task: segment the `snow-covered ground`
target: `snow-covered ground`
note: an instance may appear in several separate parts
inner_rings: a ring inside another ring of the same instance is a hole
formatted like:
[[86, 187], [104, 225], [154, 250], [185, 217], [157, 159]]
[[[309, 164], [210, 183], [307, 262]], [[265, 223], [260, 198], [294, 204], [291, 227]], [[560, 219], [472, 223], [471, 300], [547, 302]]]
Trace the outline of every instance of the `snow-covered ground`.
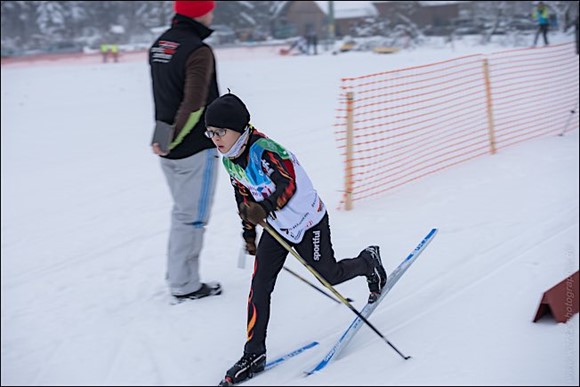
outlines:
[[[564, 135], [534, 140], [429, 176], [387, 194], [356, 205], [350, 212], [335, 210], [341, 196], [343, 170], [333, 130], [340, 78], [423, 64], [467, 54], [496, 51], [506, 47], [457, 44], [382, 55], [362, 52], [312, 56], [280, 56], [273, 52], [225, 49], [217, 51], [220, 88], [229, 88], [247, 102], [255, 126], [297, 154], [329, 208], [334, 247], [339, 257], [354, 256], [368, 244], [380, 244], [386, 269], [391, 272], [429, 230], [436, 226], [440, 233], [371, 317], [371, 322], [411, 360], [404, 361], [370, 329], [364, 326], [341, 357], [323, 372], [306, 378], [302, 374], [326, 353], [355, 315], [344, 306], [334, 303], [282, 270], [275, 289], [267, 345], [270, 359], [315, 339], [321, 345], [246, 383], [250, 385], [579, 385], [579, 315], [562, 325], [548, 318], [531, 323], [544, 291], [579, 269], [579, 139], [577, 129]], [[241, 355], [245, 337], [246, 302], [252, 265], [236, 268], [242, 239], [232, 191], [222, 168], [202, 258], [202, 279], [222, 282], [223, 295], [171, 306], [164, 281], [165, 257], [171, 202], [157, 158], [150, 151], [153, 115], [148, 65], [141, 59], [113, 64], [65, 62], [44, 66], [2, 66], [1, 80], [1, 385], [214, 385]], [[360, 310], [366, 301], [367, 285], [362, 277], [335, 287]], [[289, 255], [286, 266], [314, 282], [312, 275]]]

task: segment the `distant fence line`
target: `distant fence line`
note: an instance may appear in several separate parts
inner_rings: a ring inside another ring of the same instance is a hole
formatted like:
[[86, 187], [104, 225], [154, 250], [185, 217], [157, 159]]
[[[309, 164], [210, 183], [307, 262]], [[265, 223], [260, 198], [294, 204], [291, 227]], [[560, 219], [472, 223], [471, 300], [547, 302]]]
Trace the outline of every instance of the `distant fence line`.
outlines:
[[553, 135], [578, 128], [579, 64], [574, 42], [545, 47], [510, 50], [486, 55], [476, 54], [439, 62], [341, 80], [340, 104], [335, 129], [339, 149], [344, 157], [345, 173], [344, 193], [339, 207], [350, 210], [354, 202], [378, 195], [438, 171], [537, 137]]

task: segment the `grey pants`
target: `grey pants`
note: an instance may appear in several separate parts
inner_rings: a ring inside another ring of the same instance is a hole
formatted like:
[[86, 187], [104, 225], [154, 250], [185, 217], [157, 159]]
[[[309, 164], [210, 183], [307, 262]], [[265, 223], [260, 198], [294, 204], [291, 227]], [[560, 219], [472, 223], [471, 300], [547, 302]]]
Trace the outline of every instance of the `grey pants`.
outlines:
[[187, 158], [176, 160], [161, 158], [161, 166], [167, 180], [174, 203], [171, 218], [171, 228], [169, 237], [166, 279], [172, 295], [184, 295], [198, 290], [202, 284], [199, 273], [199, 258], [203, 243], [203, 237], [209, 218], [216, 186], [219, 156], [216, 149], [207, 149]]

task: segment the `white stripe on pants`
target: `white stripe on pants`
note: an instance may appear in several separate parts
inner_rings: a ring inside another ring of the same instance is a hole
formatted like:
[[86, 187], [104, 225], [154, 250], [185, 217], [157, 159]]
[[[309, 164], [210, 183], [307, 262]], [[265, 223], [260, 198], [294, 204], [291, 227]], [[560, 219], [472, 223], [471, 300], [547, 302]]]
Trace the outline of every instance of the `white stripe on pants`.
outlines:
[[219, 157], [216, 149], [212, 148], [200, 152], [187, 158], [176, 160], [161, 158], [161, 166], [166, 178], [174, 202], [171, 219], [171, 228], [169, 237], [166, 278], [171, 294], [176, 295], [188, 294], [197, 290], [201, 287], [201, 281], [199, 273], [199, 258], [203, 243], [203, 237], [209, 218], [215, 191]]

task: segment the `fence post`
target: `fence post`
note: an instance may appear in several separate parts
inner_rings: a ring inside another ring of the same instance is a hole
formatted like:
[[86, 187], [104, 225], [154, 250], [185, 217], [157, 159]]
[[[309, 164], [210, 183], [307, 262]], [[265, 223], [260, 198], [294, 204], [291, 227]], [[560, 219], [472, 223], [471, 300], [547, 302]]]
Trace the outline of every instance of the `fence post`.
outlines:
[[490, 144], [490, 153], [495, 155], [496, 151], [496, 146], [495, 133], [493, 113], [493, 108], [491, 92], [491, 84], [490, 79], [488, 59], [484, 57], [483, 62], [483, 69], [484, 75], [486, 96], [487, 108], [488, 128], [488, 132]]
[[348, 211], [352, 209], [352, 196], [353, 184], [352, 180], [353, 176], [352, 170], [353, 144], [353, 116], [354, 92], [347, 92], [347, 104], [346, 108], [347, 112], [347, 123], [346, 146], [346, 154], [345, 177], [345, 209]]

